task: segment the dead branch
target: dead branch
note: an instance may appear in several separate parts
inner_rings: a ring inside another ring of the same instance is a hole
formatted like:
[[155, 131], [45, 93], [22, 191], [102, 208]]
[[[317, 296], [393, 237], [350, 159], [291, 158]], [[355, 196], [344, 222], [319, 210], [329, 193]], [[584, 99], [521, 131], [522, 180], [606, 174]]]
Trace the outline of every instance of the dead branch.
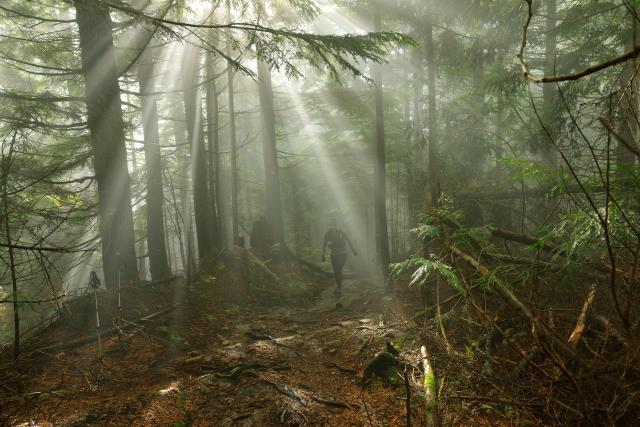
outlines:
[[330, 398], [318, 395], [317, 396], [313, 395], [315, 396], [311, 396], [311, 400], [315, 401], [324, 405], [329, 406], [346, 409], [350, 409], [351, 407], [350, 405], [339, 401], [334, 400]]
[[610, 133], [628, 149], [632, 152], [640, 159], [640, 148], [635, 141], [629, 141], [613, 129], [613, 127], [609, 121], [603, 117], [600, 117], [599, 120], [600, 122], [607, 130]]
[[[536, 318], [532, 312], [503, 282], [497, 280], [493, 282], [496, 289], [507, 301], [530, 321], [537, 337], [542, 341], [547, 343], [565, 359], [570, 360], [580, 367], [589, 371], [594, 372], [593, 365], [578, 355], [572, 347], [552, 333], [548, 333], [546, 326]], [[446, 247], [470, 265], [477, 269], [478, 272], [483, 275], [487, 275], [491, 272], [475, 258], [447, 242]], [[609, 376], [603, 376], [602, 381], [610, 386], [616, 388], [620, 385], [618, 380]]]
[[586, 324], [586, 317], [589, 310], [592, 305], [595, 298], [597, 288], [597, 284], [593, 283], [588, 293], [580, 314], [577, 320], [576, 325], [572, 332], [568, 341], [570, 345], [575, 349], [582, 337]]
[[262, 382], [272, 387], [281, 393], [287, 396], [299, 401], [301, 404], [306, 406], [308, 403], [302, 394], [296, 389], [287, 385], [276, 383], [269, 380], [263, 379]]
[[[170, 312], [176, 308], [179, 304], [172, 304], [172, 305], [152, 314], [121, 326], [112, 328], [100, 334], [105, 337], [111, 336], [116, 334], [120, 331], [131, 329], [141, 323], [151, 321], [161, 316]], [[84, 337], [63, 343], [37, 349], [33, 350], [42, 353], [51, 353], [74, 348], [93, 342], [97, 340], [97, 336], [93, 334]]]
[[549, 252], [555, 251], [557, 249], [556, 245], [549, 242], [540, 242], [540, 239], [530, 235], [517, 233], [507, 230], [497, 228], [493, 228], [491, 231], [492, 236], [503, 239], [527, 245], [538, 245], [543, 250]]

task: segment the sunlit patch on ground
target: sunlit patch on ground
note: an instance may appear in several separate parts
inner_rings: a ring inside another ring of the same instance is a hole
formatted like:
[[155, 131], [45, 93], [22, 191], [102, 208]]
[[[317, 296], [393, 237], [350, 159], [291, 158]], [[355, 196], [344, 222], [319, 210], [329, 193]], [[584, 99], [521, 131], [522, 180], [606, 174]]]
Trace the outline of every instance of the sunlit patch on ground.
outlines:
[[175, 382], [170, 383], [167, 387], [159, 390], [159, 393], [162, 395], [166, 395], [172, 392], [178, 392], [179, 390], [177, 381], [173, 381]]

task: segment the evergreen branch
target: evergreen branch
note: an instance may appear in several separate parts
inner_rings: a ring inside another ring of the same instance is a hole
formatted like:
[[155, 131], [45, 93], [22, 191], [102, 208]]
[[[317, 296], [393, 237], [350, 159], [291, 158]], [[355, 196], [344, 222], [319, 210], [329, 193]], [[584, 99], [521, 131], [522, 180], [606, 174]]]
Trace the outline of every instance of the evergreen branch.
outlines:
[[[257, 54], [260, 59], [264, 60], [278, 69], [284, 65], [289, 75], [300, 76], [299, 72], [289, 59], [307, 59], [314, 66], [327, 65], [333, 78], [338, 78], [337, 69], [341, 68], [351, 72], [357, 76], [364, 76], [349, 60], [383, 63], [389, 48], [396, 45], [415, 46], [415, 41], [408, 36], [394, 32], [381, 32], [362, 35], [357, 34], [337, 35], [321, 35], [296, 31], [284, 28], [271, 28], [256, 23], [240, 22], [232, 22], [224, 24], [193, 23], [151, 16], [122, 2], [109, 1], [104, 3], [109, 7], [156, 26], [173, 26], [189, 29], [235, 30], [254, 35], [261, 34], [264, 39], [256, 41], [256, 45], [263, 46], [270, 46], [259, 48]], [[278, 48], [279, 42], [286, 42], [293, 50]], [[215, 53], [222, 54], [219, 49], [214, 49]]]
[[533, 17], [532, 4], [532, 0], [524, 0], [527, 5], [527, 17], [523, 29], [523, 35], [520, 48], [517, 57], [521, 66], [524, 75], [530, 82], [537, 83], [547, 83], [569, 81], [574, 81], [603, 70], [635, 58], [640, 54], [640, 45], [634, 45], [633, 49], [610, 59], [588, 67], [580, 71], [573, 73], [549, 76], [535, 76], [531, 74], [528, 63], [524, 59], [524, 53], [527, 43], [527, 35], [529, 26]]

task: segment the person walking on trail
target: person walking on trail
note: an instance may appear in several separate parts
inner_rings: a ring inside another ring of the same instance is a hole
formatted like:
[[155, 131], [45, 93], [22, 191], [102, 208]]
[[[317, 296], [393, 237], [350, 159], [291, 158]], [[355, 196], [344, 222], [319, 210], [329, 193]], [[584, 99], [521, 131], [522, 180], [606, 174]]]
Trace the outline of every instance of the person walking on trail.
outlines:
[[324, 262], [326, 258], [326, 251], [327, 245], [329, 246], [331, 263], [336, 283], [336, 288], [335, 293], [338, 294], [341, 292], [343, 276], [342, 271], [347, 259], [347, 255], [346, 244], [348, 243], [354, 256], [357, 256], [357, 253], [353, 246], [353, 245], [344, 232], [337, 227], [337, 223], [335, 219], [331, 219], [328, 225], [328, 229], [324, 236], [322, 261]]

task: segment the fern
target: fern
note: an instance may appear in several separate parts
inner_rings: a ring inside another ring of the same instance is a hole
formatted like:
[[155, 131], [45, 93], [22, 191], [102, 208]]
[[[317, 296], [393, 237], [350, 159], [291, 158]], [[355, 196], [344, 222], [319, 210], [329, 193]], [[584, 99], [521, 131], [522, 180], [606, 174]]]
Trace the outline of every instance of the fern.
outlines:
[[464, 289], [450, 265], [438, 260], [432, 260], [419, 256], [415, 256], [409, 260], [391, 265], [391, 273], [396, 277], [401, 274], [408, 271], [413, 270], [409, 286], [426, 286], [428, 280], [434, 272], [441, 275], [450, 286], [463, 293]]

